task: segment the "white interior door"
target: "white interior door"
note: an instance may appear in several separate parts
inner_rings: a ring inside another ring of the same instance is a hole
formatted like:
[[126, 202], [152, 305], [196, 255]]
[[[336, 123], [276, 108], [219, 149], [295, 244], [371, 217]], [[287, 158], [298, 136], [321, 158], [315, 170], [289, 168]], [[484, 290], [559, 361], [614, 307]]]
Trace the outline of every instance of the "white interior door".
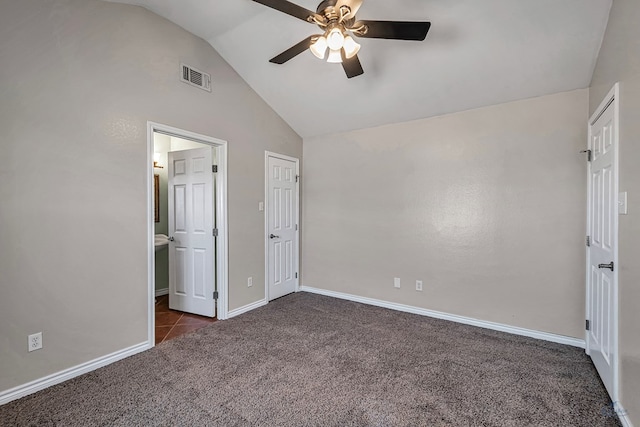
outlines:
[[296, 176], [297, 166], [295, 161], [269, 156], [267, 160], [267, 227], [268, 251], [267, 271], [268, 293], [268, 299], [272, 300], [296, 291], [298, 266], [297, 229], [297, 180]]
[[215, 302], [214, 297], [215, 281], [214, 220], [212, 152], [210, 147], [168, 152], [169, 230], [170, 241], [169, 248], [169, 307], [173, 309], [210, 317], [215, 316]]
[[587, 349], [612, 399], [616, 396], [615, 371], [617, 360], [617, 268], [615, 264], [617, 249], [617, 198], [616, 143], [615, 106], [611, 103], [602, 114], [590, 127], [590, 146], [592, 158], [589, 175], [589, 226], [590, 246], [588, 250], [588, 325]]

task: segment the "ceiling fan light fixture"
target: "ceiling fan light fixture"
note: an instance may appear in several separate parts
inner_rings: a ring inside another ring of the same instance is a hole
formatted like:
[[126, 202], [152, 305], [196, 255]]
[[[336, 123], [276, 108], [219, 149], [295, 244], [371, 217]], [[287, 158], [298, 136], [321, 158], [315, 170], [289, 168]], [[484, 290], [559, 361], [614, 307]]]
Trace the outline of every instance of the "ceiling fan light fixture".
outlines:
[[349, 35], [348, 34], [345, 38], [344, 45], [345, 56], [348, 60], [349, 59], [356, 55], [359, 51], [361, 46]]
[[342, 58], [341, 51], [339, 50], [331, 49], [328, 56], [327, 62], [330, 63], [342, 63]]
[[315, 56], [319, 59], [324, 59], [326, 51], [328, 46], [327, 43], [327, 39], [323, 36], [322, 36], [317, 39], [317, 41], [310, 46], [310, 50], [313, 54]]
[[345, 38], [342, 32], [339, 28], [335, 27], [330, 30], [327, 36], [327, 42], [330, 49], [339, 51], [343, 47], [345, 42]]

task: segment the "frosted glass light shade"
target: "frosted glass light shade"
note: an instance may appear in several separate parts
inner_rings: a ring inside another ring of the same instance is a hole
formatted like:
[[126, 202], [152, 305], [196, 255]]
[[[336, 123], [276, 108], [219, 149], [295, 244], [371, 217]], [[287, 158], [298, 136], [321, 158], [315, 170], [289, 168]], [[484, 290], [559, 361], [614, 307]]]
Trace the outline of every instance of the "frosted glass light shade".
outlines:
[[349, 59], [356, 55], [359, 51], [361, 46], [350, 36], [346, 36], [344, 43], [345, 57]]
[[313, 54], [315, 56], [319, 59], [324, 59], [327, 48], [327, 40], [324, 36], [320, 36], [317, 41], [310, 46], [310, 50]]
[[329, 33], [327, 37], [327, 41], [328, 45], [331, 50], [339, 50], [344, 46], [345, 38], [341, 31], [337, 28], [333, 28]]
[[338, 50], [331, 49], [327, 60], [328, 63], [342, 63], [342, 59], [341, 52], [342, 51]]

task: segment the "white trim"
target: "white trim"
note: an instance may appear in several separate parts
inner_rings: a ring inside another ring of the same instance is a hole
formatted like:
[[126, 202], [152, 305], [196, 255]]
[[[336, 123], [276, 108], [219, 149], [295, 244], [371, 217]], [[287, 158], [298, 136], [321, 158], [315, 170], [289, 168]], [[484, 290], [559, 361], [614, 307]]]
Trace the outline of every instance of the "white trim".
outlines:
[[226, 141], [204, 135], [149, 121], [147, 125], [148, 142], [147, 175], [147, 180], [148, 250], [148, 291], [149, 299], [148, 322], [148, 334], [150, 343], [154, 343], [154, 323], [155, 271], [153, 215], [153, 178], [154, 132], [189, 140], [215, 147], [217, 151], [218, 174], [216, 181], [217, 191], [216, 208], [217, 226], [219, 234], [216, 240], [217, 260], [216, 270], [218, 289], [217, 319], [224, 320], [228, 318], [228, 257], [227, 188], [228, 159], [227, 150], [228, 145]]
[[152, 347], [148, 341], [115, 352], [55, 373], [30, 382], [7, 390], [0, 393], [0, 406], [12, 401], [47, 388], [92, 371], [141, 352], [149, 349]]
[[225, 140], [222, 145], [218, 147], [218, 158], [219, 172], [217, 178], [217, 183], [218, 187], [216, 204], [217, 208], [217, 225], [219, 233], [216, 246], [219, 261], [216, 269], [217, 273], [218, 293], [219, 291], [216, 316], [218, 320], [224, 320], [228, 319], [228, 304], [229, 294], [228, 271], [228, 262], [229, 258], [228, 253], [229, 238], [228, 229], [228, 201], [227, 203], [228, 161], [227, 143]]
[[148, 291], [147, 306], [147, 340], [152, 348], [155, 344], [155, 255], [155, 249], [154, 238], [155, 234], [154, 211], [154, 192], [153, 188], [154, 182], [153, 178], [154, 174], [154, 169], [153, 165], [154, 159], [154, 135], [152, 123], [148, 121], [147, 144], [147, 220], [147, 241], [148, 245], [147, 252], [147, 262], [148, 280], [147, 287]]
[[[620, 100], [619, 83], [616, 83], [589, 119], [587, 148], [592, 151], [592, 127], [610, 105], [614, 110], [614, 124], [616, 130], [614, 136], [614, 184], [613, 205], [617, 208], [613, 216], [615, 243], [613, 250], [613, 261], [616, 268], [613, 273], [614, 288], [613, 305], [614, 314], [613, 329], [613, 341], [612, 345], [615, 355], [612, 359], [613, 371], [613, 392], [610, 397], [613, 402], [617, 402], [619, 397], [619, 344], [618, 340], [619, 328], [619, 291], [619, 272], [620, 268], [618, 260], [619, 228], [618, 200], [619, 194], [619, 137], [620, 131], [619, 112]], [[586, 271], [585, 284], [586, 292], [585, 305], [585, 317], [590, 317], [590, 247], [586, 247]], [[591, 183], [591, 162], [588, 163], [587, 178], [588, 192], [586, 217], [587, 215], [587, 236], [590, 231], [590, 210], [592, 194]], [[590, 355], [589, 336], [589, 331], [585, 331], [585, 348], [586, 354]]]
[[163, 288], [161, 289], [156, 289], [155, 292], [155, 296], [157, 297], [165, 295], [168, 295], [169, 291], [169, 288]]
[[585, 342], [581, 339], [518, 327], [451, 314], [412, 306], [364, 297], [338, 292], [320, 289], [306, 286], [302, 286], [301, 291], [327, 296], [390, 309], [459, 323], [533, 338], [576, 347], [585, 348]]
[[[585, 353], [590, 357], [589, 332], [586, 328], [586, 320], [588, 320], [590, 309], [590, 285], [589, 287], [591, 270], [590, 265], [590, 247], [585, 244], [585, 287], [586, 291], [585, 300], [585, 329], [584, 333], [585, 341]], [[587, 188], [586, 217], [586, 226], [585, 235], [591, 239], [590, 233], [591, 227], [591, 176], [591, 162], [588, 161], [586, 175]], [[587, 124], [587, 150], [591, 150], [591, 119]]]
[[301, 203], [300, 194], [300, 186], [301, 182], [300, 171], [300, 160], [297, 158], [272, 152], [265, 151], [265, 190], [264, 211], [265, 261], [265, 281], [264, 285], [265, 289], [265, 301], [269, 301], [269, 249], [269, 238], [268, 223], [269, 219], [268, 215], [269, 209], [269, 171], [268, 165], [269, 157], [278, 158], [296, 163], [296, 187], [297, 199], [295, 217], [297, 228], [295, 235], [296, 245], [295, 258], [296, 256], [295, 269], [298, 276], [295, 281], [295, 293], [300, 291], [300, 239], [300, 207]]
[[267, 299], [263, 299], [246, 305], [233, 310], [229, 311], [227, 315], [227, 319], [238, 316], [245, 313], [268, 304]]
[[615, 412], [620, 420], [623, 427], [633, 427], [633, 425], [631, 421], [628, 416], [628, 413], [624, 408], [620, 402], [614, 402], [614, 408]]

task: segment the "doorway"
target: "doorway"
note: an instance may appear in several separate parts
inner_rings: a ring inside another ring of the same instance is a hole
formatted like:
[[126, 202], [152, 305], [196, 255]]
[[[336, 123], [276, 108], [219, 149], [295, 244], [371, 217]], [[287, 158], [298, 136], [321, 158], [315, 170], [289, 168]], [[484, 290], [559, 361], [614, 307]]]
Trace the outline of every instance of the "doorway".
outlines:
[[587, 268], [586, 275], [587, 289], [586, 316], [586, 351], [592, 360], [613, 402], [617, 402], [618, 394], [618, 216], [618, 188], [619, 94], [617, 84], [601, 104], [589, 121], [589, 132], [588, 150], [589, 164], [588, 169]]
[[265, 236], [265, 263], [265, 300], [269, 301], [299, 291], [299, 159], [275, 153], [265, 152], [265, 159]]
[[[151, 345], [155, 342], [155, 310], [156, 296], [168, 295], [172, 309], [223, 319], [227, 318], [228, 285], [227, 272], [228, 265], [227, 200], [227, 142], [211, 137], [156, 123], [148, 122], [148, 129], [148, 292], [149, 296], [148, 325], [148, 338]], [[159, 222], [166, 233], [156, 233]], [[160, 289], [156, 289], [156, 273], [160, 281]], [[162, 254], [162, 260], [157, 262], [158, 254]], [[164, 175], [164, 180], [158, 179], [157, 175]], [[162, 203], [157, 203], [159, 194]]]

